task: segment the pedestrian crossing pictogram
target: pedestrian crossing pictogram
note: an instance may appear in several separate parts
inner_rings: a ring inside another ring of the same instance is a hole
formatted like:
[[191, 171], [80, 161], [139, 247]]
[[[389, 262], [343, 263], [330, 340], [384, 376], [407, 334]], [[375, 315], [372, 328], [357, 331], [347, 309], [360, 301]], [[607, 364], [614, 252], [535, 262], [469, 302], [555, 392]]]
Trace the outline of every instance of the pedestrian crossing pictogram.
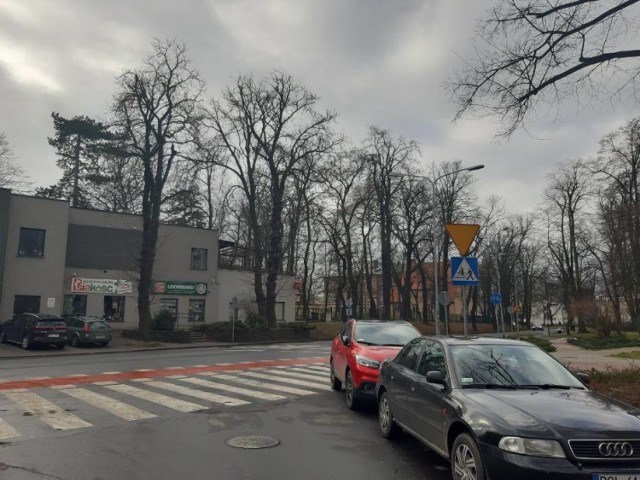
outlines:
[[[108, 372], [115, 379], [122, 377], [121, 381], [97, 380], [92, 376], [78, 376], [59, 379], [40, 379], [38, 385], [28, 388], [4, 388], [0, 382], [0, 441], [15, 441], [34, 436], [32, 432], [53, 431], [71, 431], [112, 424], [114, 422], [140, 422], [154, 421], [173, 412], [183, 414], [222, 407], [234, 408], [260, 402], [280, 402], [329, 391], [329, 367], [326, 361], [319, 362], [316, 358], [304, 363], [256, 367], [254, 363], [249, 368], [241, 369], [239, 364], [225, 365], [223, 370], [217, 370], [220, 364], [135, 372], [134, 378], [124, 378], [125, 372]], [[5, 387], [20, 383], [4, 382]]]
[[478, 265], [477, 258], [471, 257], [451, 257], [452, 273], [451, 281], [453, 285], [479, 285]]

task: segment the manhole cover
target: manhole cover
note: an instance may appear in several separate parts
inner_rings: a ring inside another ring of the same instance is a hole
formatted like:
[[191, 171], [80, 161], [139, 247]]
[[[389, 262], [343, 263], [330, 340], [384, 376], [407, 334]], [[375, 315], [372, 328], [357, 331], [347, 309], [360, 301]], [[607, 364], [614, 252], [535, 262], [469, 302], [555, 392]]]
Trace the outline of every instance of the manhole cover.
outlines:
[[252, 435], [248, 436], [234, 437], [224, 442], [228, 445], [235, 448], [254, 449], [267, 448], [277, 446], [280, 442], [279, 440], [272, 437], [257, 435]]

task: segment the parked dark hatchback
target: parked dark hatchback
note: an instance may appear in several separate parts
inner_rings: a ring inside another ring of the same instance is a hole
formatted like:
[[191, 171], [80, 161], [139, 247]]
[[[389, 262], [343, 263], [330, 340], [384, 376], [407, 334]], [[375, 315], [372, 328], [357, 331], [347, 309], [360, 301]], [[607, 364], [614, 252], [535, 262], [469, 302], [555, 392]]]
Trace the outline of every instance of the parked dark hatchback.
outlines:
[[64, 320], [68, 327], [67, 336], [69, 343], [75, 347], [85, 344], [95, 344], [105, 346], [111, 341], [112, 337], [111, 328], [109, 324], [102, 319], [95, 317], [78, 316], [74, 317], [65, 317]]
[[0, 335], [0, 342], [4, 343], [9, 342], [15, 343], [21, 345], [23, 349], [28, 349], [37, 344], [44, 345], [55, 345], [58, 349], [63, 349], [67, 342], [67, 326], [60, 317], [48, 314], [43, 314], [24, 313], [15, 316], [4, 323]]
[[421, 337], [408, 343], [396, 358], [382, 363], [377, 389], [380, 429], [384, 437], [391, 437], [399, 426], [450, 461], [453, 480], [513, 479], [640, 480], [640, 410], [588, 390], [580, 380], [552, 357], [537, 347], [526, 342], [489, 338], [460, 339], [433, 337]]

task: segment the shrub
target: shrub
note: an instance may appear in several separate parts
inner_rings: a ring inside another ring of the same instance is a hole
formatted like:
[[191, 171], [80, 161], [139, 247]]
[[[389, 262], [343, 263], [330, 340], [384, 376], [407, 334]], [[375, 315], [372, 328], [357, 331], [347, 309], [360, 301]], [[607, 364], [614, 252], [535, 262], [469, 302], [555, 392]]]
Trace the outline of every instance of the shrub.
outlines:
[[151, 327], [152, 330], [161, 331], [173, 331], [175, 327], [176, 319], [169, 311], [165, 310], [160, 310], [154, 315]]
[[519, 340], [526, 341], [535, 345], [547, 352], [552, 352], [556, 351], [556, 347], [547, 339], [542, 337], [536, 336], [526, 336], [524, 337], [520, 337]]
[[623, 334], [615, 332], [608, 336], [588, 334], [589, 335], [582, 335], [570, 338], [566, 341], [570, 343], [585, 349], [605, 349], [627, 347], [640, 346], [640, 339], [635, 335]]

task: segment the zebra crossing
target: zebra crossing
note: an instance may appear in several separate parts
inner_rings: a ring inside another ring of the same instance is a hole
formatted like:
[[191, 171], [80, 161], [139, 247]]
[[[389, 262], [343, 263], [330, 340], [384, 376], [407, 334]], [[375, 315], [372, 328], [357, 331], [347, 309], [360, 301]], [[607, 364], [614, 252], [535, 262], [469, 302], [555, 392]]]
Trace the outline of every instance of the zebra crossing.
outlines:
[[78, 375], [73, 383], [25, 388], [0, 389], [0, 443], [17, 440], [30, 436], [23, 431], [73, 431], [99, 426], [108, 426], [116, 422], [128, 422], [151, 421], [171, 412], [188, 413], [212, 409], [239, 407], [261, 402], [282, 402], [331, 390], [328, 383], [329, 366], [324, 362], [301, 365], [287, 365], [217, 371], [184, 370], [188, 374], [182, 374], [180, 368], [172, 369], [175, 373], [159, 377], [151, 375], [120, 381], [95, 381]]

